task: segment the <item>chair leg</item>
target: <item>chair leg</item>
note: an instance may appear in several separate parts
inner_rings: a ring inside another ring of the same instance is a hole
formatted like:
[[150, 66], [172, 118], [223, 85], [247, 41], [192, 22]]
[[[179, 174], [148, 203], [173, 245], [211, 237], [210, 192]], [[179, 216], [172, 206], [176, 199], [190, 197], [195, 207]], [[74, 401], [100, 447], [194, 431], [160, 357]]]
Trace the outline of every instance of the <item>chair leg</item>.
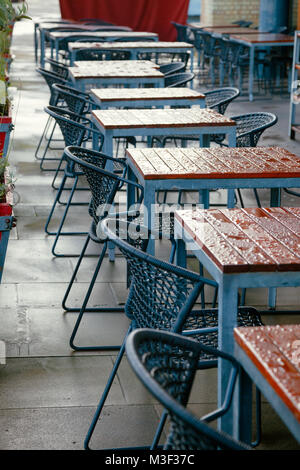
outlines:
[[151, 445], [150, 450], [154, 450], [157, 449], [159, 441], [160, 438], [165, 424], [168, 416], [168, 412], [165, 410], [164, 410], [162, 415], [153, 440]]
[[[51, 169], [45, 169], [44, 166], [44, 162], [47, 161], [59, 161], [59, 158], [51, 157], [46, 157], [46, 155], [50, 147], [50, 145], [53, 135], [56, 126], [56, 122], [55, 121], [48, 139], [46, 139], [46, 135], [45, 133], [44, 137], [46, 141], [46, 145], [42, 156], [38, 156], [38, 152], [40, 148], [43, 139], [43, 135], [38, 145], [37, 150], [35, 156], [39, 161], [40, 159], [40, 167], [41, 171], [55, 171], [57, 170], [53, 168]], [[51, 124], [51, 119], [50, 122]]]
[[50, 212], [47, 219], [45, 226], [45, 232], [49, 235], [55, 235], [56, 233], [57, 232], [52, 232], [48, 230], [49, 225], [53, 215], [54, 211], [59, 199], [62, 192], [67, 178], [65, 174], [64, 175], [59, 188], [58, 187], [58, 192], [56, 196]]
[[87, 450], [91, 450], [89, 444], [96, 426], [103, 408], [117, 372], [119, 366], [125, 351], [125, 346], [126, 340], [128, 335], [132, 328], [129, 328], [124, 341], [121, 347], [118, 355], [103, 393], [100, 400], [96, 411], [93, 418], [85, 439], [84, 444], [84, 448]]
[[122, 308], [107, 307], [87, 309], [87, 305], [92, 292], [101, 266], [106, 252], [108, 243], [106, 241], [103, 245], [103, 248], [98, 260], [94, 273], [87, 292], [82, 305], [80, 309], [79, 314], [71, 335], [70, 340], [70, 347], [76, 351], [104, 350], [116, 350], [120, 348], [120, 345], [106, 346], [76, 346], [74, 343], [75, 338], [83, 317], [84, 313], [93, 311], [94, 312], [107, 312], [124, 311], [124, 309]]
[[[62, 232], [62, 230], [68, 211], [71, 204], [74, 193], [75, 192], [78, 180], [78, 176], [74, 177], [74, 182], [72, 188], [65, 210], [58, 228], [52, 248], [52, 254], [57, 257], [77, 257], [81, 255], [77, 254], [64, 254], [56, 253], [55, 250], [58, 240], [61, 235], [66, 236], [83, 235], [87, 235], [87, 232]], [[59, 198], [59, 193], [58, 195], [58, 200]], [[55, 231], [54, 233], [52, 232], [55, 236]]]
[[80, 265], [84, 256], [90, 240], [89, 234], [86, 238], [85, 242], [78, 260], [74, 270], [70, 281], [67, 289], [65, 293], [64, 297], [62, 301], [62, 307], [65, 311], [69, 312], [74, 311], [80, 311], [80, 308], [75, 308], [69, 307], [65, 304], [67, 300], [73, 284], [77, 275]]

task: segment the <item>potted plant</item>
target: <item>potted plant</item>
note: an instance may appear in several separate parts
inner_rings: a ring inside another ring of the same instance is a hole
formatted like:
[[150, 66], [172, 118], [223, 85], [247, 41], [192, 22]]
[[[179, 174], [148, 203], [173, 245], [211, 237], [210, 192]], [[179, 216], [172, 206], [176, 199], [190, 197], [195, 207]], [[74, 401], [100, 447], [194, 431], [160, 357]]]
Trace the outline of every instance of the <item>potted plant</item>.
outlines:
[[12, 120], [10, 112], [10, 102], [8, 94], [8, 69], [11, 61], [10, 46], [14, 23], [24, 18], [29, 18], [26, 14], [28, 7], [25, 1], [20, 5], [16, 7], [13, 6], [11, 0], [0, 0], [0, 158], [6, 156], [8, 148], [9, 138], [10, 132], [12, 128]]
[[9, 96], [8, 93], [8, 71], [11, 60], [10, 47], [14, 23], [24, 18], [30, 18], [26, 16], [27, 8], [27, 3], [25, 2], [15, 8], [10, 0], [0, 0], [0, 283], [1, 281], [10, 229], [13, 225], [12, 205], [13, 201], [12, 199], [13, 181], [7, 167], [7, 156], [10, 133], [12, 129], [12, 121]]

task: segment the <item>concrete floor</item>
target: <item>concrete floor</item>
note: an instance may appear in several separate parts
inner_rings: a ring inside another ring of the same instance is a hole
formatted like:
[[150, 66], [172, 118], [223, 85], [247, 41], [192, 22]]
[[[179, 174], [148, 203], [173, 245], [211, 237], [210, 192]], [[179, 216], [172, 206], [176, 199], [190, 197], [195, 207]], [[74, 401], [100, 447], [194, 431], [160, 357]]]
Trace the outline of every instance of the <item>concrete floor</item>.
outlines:
[[[25, 21], [15, 26], [12, 50], [16, 57], [11, 69], [11, 83], [13, 88], [15, 129], [9, 158], [16, 174], [16, 189], [21, 199], [15, 207], [17, 226], [11, 232], [2, 284], [0, 286], [0, 339], [6, 343], [7, 361], [0, 366], [0, 449], [82, 449], [85, 435], [115, 358], [115, 353], [74, 353], [69, 346], [69, 337], [77, 314], [62, 311], [61, 301], [76, 262], [75, 258], [56, 258], [51, 255], [52, 236], [45, 236], [44, 225], [56, 192], [49, 187], [54, 173], [40, 171], [34, 153], [46, 119], [43, 107], [48, 104], [49, 94], [46, 84], [35, 71], [33, 51], [33, 22]], [[93, 446], [102, 449], [122, 446], [147, 445], [151, 442], [161, 409], [138, 382], [125, 358], [114, 383], [101, 421], [96, 430]], [[289, 100], [287, 94], [280, 96], [260, 96], [252, 104], [242, 98], [230, 106], [227, 114], [231, 115], [263, 109], [277, 113], [279, 123], [263, 135], [259, 145], [279, 145], [299, 153], [299, 142], [288, 140], [288, 114]], [[79, 337], [80, 344], [119, 344], [128, 326], [127, 320], [121, 313], [96, 315], [87, 315]], [[118, 258], [116, 264], [106, 261], [98, 280], [96, 292], [91, 300], [92, 305], [121, 305], [126, 297], [124, 260]], [[263, 439], [259, 449], [300, 449], [298, 445], [269, 405], [263, 401]], [[211, 370], [198, 376], [189, 405], [200, 416], [216, 404], [216, 372]], [[72, 300], [79, 305], [89, 281], [95, 258], [87, 258], [77, 278]], [[48, 0], [46, 4], [37, 0], [29, 0], [29, 13], [33, 16], [58, 14], [58, 0]], [[294, 309], [299, 306], [300, 289], [285, 289], [278, 292], [278, 308]], [[87, 227], [88, 219], [85, 207], [74, 207], [70, 213], [68, 227]], [[262, 289], [248, 291], [247, 303], [263, 308], [267, 308], [267, 292]], [[80, 250], [83, 237], [63, 237], [58, 250]], [[300, 316], [282, 315], [268, 315], [264, 317], [266, 323], [299, 323]], [[299, 205], [300, 200], [283, 195], [283, 205]], [[251, 192], [246, 195], [247, 204], [255, 206]], [[262, 191], [262, 200], [268, 202], [268, 193]], [[215, 200], [222, 199], [223, 193], [214, 193]], [[203, 90], [203, 83], [196, 81], [195, 85]], [[83, 193], [76, 197], [85, 198]]]

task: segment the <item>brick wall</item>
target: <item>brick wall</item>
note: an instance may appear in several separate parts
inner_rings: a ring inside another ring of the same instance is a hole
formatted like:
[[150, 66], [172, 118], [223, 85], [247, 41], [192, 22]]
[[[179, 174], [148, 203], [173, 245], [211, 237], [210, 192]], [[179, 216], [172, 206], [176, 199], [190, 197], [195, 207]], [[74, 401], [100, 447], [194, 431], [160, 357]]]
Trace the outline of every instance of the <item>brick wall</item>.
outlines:
[[203, 24], [214, 25], [228, 24], [241, 19], [252, 21], [256, 25], [258, 24], [260, 0], [202, 0], [201, 21]]
[[[260, 0], [202, 0], [201, 15], [201, 24], [214, 25], [228, 24], [241, 19], [249, 21], [252, 21], [254, 26], [258, 25], [259, 21], [259, 14]], [[292, 22], [293, 26], [297, 26], [297, 16], [298, 0], [290, 0], [292, 12]]]

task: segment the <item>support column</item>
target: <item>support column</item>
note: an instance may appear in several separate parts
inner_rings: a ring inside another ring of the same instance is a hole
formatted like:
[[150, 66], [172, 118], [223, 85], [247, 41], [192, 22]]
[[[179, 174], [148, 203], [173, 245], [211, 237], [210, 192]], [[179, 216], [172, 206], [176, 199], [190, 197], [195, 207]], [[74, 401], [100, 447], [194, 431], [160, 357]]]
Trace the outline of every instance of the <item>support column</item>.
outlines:
[[260, 31], [272, 31], [276, 32], [280, 27], [284, 26], [288, 27], [289, 13], [289, 0], [260, 0], [259, 28]]

